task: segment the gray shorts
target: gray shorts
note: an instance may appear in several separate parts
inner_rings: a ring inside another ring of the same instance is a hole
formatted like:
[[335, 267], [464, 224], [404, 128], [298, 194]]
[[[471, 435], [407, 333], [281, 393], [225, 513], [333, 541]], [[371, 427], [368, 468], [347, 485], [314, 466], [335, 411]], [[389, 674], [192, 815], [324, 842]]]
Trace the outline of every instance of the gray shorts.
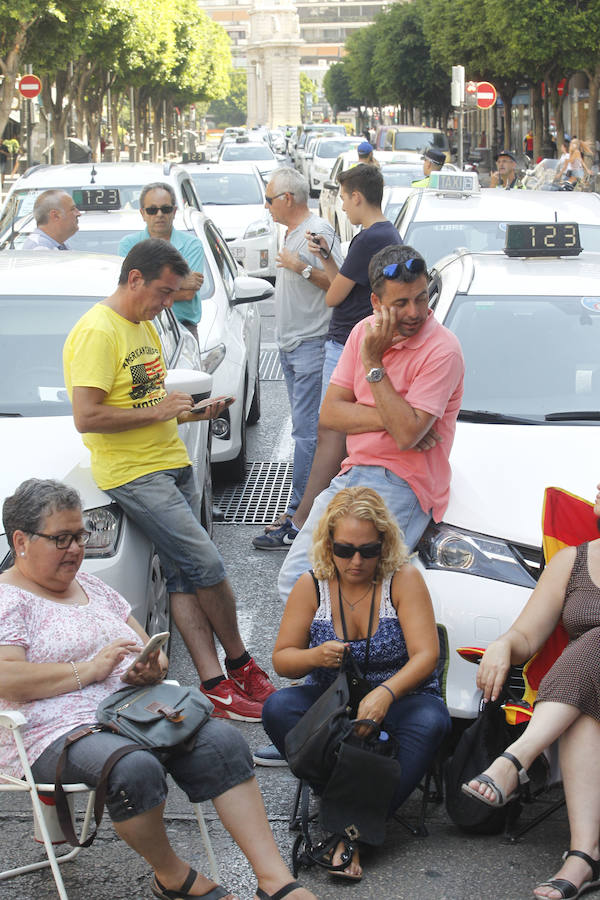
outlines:
[[[168, 791], [165, 774], [169, 773], [192, 802], [202, 802], [216, 797], [253, 777], [253, 765], [248, 745], [239, 731], [233, 726], [215, 719], [209, 719], [198, 732], [194, 748], [189, 752], [158, 756], [156, 752], [141, 748], [126, 755], [117, 762], [109, 774], [106, 805], [111, 821], [124, 821], [154, 808], [165, 801]], [[97, 785], [104, 762], [110, 754], [123, 745], [133, 743], [130, 739], [108, 732], [98, 732], [85, 737], [74, 743], [69, 749], [62, 783], [84, 783], [93, 786]], [[50, 745], [30, 767], [37, 783], [55, 783], [57, 762], [64, 745], [65, 734]], [[80, 725], [70, 731], [76, 731], [84, 726]]]
[[169, 593], [177, 592], [194, 593], [196, 587], [211, 587], [223, 581], [226, 575], [222, 557], [200, 522], [201, 514], [201, 499], [192, 465], [148, 474], [106, 491], [153, 542], [159, 554], [166, 578]]

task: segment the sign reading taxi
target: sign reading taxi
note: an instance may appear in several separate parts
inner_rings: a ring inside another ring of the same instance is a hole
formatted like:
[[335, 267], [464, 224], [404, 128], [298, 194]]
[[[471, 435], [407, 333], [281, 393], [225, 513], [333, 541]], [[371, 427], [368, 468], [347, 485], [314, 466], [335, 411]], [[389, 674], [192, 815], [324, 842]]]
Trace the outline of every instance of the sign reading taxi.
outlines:
[[38, 76], [31, 74], [21, 77], [19, 84], [18, 89], [22, 96], [28, 99], [32, 99], [38, 96], [41, 92], [42, 84]]
[[496, 102], [497, 96], [497, 92], [494, 86], [490, 82], [477, 82], [477, 106], [482, 109], [487, 109], [492, 107]]

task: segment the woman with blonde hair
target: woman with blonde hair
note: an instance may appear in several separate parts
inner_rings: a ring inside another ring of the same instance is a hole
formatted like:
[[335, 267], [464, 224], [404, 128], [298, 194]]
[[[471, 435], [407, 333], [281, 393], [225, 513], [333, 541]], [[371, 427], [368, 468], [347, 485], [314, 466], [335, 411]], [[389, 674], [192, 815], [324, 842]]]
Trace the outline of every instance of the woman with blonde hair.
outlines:
[[[313, 571], [302, 574], [288, 597], [273, 655], [273, 665], [279, 675], [294, 679], [306, 677], [305, 684], [282, 689], [269, 697], [263, 708], [263, 726], [280, 754], [284, 753], [286, 735], [336, 678], [345, 648], [349, 649], [371, 689], [360, 702], [356, 718], [373, 720], [398, 741], [402, 777], [395, 795], [390, 798], [390, 814], [411, 794], [430, 764], [451, 723], [435, 673], [440, 650], [430, 595], [419, 571], [410, 564], [408, 551], [397, 525], [381, 497], [371, 488], [353, 487], [338, 492], [329, 503], [314, 532], [312, 551]], [[340, 874], [356, 880], [362, 876], [357, 852]], [[340, 863], [342, 848], [338, 845], [331, 862]], [[367, 734], [371, 727], [361, 724], [356, 733]]]

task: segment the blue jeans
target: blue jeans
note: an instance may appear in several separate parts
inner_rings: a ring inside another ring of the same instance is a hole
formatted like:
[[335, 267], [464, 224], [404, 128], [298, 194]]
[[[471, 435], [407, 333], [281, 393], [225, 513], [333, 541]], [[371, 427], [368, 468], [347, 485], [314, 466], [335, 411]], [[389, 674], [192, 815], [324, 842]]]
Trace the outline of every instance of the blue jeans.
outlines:
[[[390, 802], [390, 813], [397, 809], [411, 794], [431, 765], [437, 750], [451, 726], [450, 716], [442, 698], [436, 695], [424, 694], [409, 694], [392, 703], [383, 724], [384, 729], [399, 741], [399, 752], [397, 757], [401, 766], [401, 781]], [[285, 753], [285, 736], [323, 692], [323, 687], [309, 684], [284, 688], [269, 696], [263, 707], [262, 720], [264, 729], [281, 754]]]
[[330, 486], [318, 495], [313, 504], [310, 514], [289, 550], [278, 577], [278, 586], [281, 599], [285, 603], [292, 588], [300, 575], [310, 568], [308, 553], [312, 542], [313, 531], [324, 512], [330, 500], [343, 488], [358, 486], [372, 488], [383, 498], [403, 533], [405, 542], [412, 552], [431, 519], [431, 513], [423, 511], [416, 496], [406, 481], [386, 468], [379, 466], [353, 466], [345, 473], [337, 476], [331, 481]]
[[325, 353], [322, 374], [322, 383], [320, 405], [322, 405], [324, 397], [327, 391], [331, 377], [344, 348], [344, 345], [328, 338], [325, 344]]
[[220, 554], [200, 522], [200, 507], [201, 499], [192, 466], [153, 472], [105, 492], [114, 499], [155, 545], [165, 573], [169, 593], [177, 592], [194, 593], [196, 587], [211, 587], [223, 581], [226, 576], [223, 561]]
[[291, 409], [292, 427], [292, 437], [295, 443], [293, 465], [292, 495], [287, 510], [287, 515], [292, 515], [300, 504], [309, 476], [316, 447], [324, 354], [325, 337], [302, 341], [293, 351], [279, 350], [280, 359], [285, 379]]

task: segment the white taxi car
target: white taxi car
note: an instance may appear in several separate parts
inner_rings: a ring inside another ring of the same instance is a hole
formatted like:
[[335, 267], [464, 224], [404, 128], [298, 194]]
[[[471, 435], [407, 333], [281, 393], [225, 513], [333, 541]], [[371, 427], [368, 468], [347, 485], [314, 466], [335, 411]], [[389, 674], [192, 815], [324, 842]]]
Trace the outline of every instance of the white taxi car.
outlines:
[[311, 197], [317, 197], [321, 191], [324, 183], [329, 180], [332, 167], [335, 161], [340, 154], [357, 148], [362, 141], [362, 137], [341, 137], [321, 136], [309, 145], [305, 158], [307, 165], [307, 172], [304, 173], [307, 178]]
[[[5, 251], [0, 256], [0, 426], [3, 461], [0, 479], [0, 503], [26, 478], [56, 478], [78, 489], [82, 497], [85, 523], [92, 536], [85, 550], [84, 570], [97, 575], [123, 594], [132, 606], [134, 615], [151, 634], [169, 629], [170, 613], [165, 584], [153, 545], [140, 530], [96, 484], [91, 474], [89, 453], [74, 426], [70, 404], [63, 380], [62, 349], [68, 332], [85, 311], [114, 291], [122, 263], [119, 257], [79, 253], [17, 252]], [[211, 395], [212, 377], [201, 370], [197, 344], [187, 330], [181, 329], [170, 310], [165, 310], [153, 321], [159, 332], [167, 370], [167, 387], [186, 391], [200, 399]], [[200, 422], [178, 426], [203, 490], [203, 523], [210, 533], [212, 525], [212, 499], [208, 422]], [[11, 556], [5, 534], [0, 534], [0, 570], [11, 564]]]
[[[226, 242], [211, 220], [203, 212], [195, 211], [192, 217], [188, 208], [177, 213], [174, 223], [176, 229], [193, 231], [203, 244], [205, 253], [204, 282], [201, 289], [202, 317], [197, 328], [202, 368], [213, 376], [213, 388], [215, 395], [235, 396], [235, 401], [220, 417], [211, 422], [212, 441], [211, 458], [213, 464], [219, 464], [218, 474], [228, 480], [238, 481], [244, 479], [246, 462], [246, 425], [256, 423], [260, 416], [260, 383], [259, 379], [260, 345], [260, 316], [256, 302], [273, 295], [273, 288], [267, 281], [245, 275], [233, 259]], [[79, 218], [79, 230], [67, 241], [72, 249], [116, 254], [121, 238], [139, 229], [143, 222], [138, 212], [113, 210], [109, 211], [87, 211]], [[6, 230], [0, 238], [0, 247], [20, 249], [28, 234], [35, 226], [33, 219], [29, 217]]]
[[555, 485], [582, 497], [593, 497], [599, 477], [600, 410], [600, 253], [584, 252], [577, 256], [559, 255], [577, 250], [577, 225], [552, 222], [548, 224], [530, 223], [507, 228], [512, 257], [501, 251], [485, 253], [460, 252], [440, 260], [431, 272], [430, 297], [435, 316], [459, 338], [466, 361], [465, 392], [451, 455], [452, 479], [449, 505], [442, 522], [430, 524], [419, 545], [417, 565], [421, 568], [432, 597], [437, 621], [447, 627], [450, 651], [446, 698], [452, 716], [471, 718], [477, 715], [479, 695], [475, 685], [476, 668], [456, 654], [457, 647], [486, 646], [510, 626], [526, 602], [540, 573], [542, 534], [541, 522], [544, 488]]
[[251, 163], [256, 165], [265, 184], [269, 181], [272, 172], [281, 164], [276, 155], [267, 143], [261, 140], [252, 142], [245, 138], [239, 138], [234, 141], [224, 144], [220, 149], [216, 161], [221, 164], [240, 163]]
[[218, 227], [225, 239], [233, 256], [245, 269], [249, 275], [274, 279], [276, 275], [276, 258], [279, 247], [279, 230], [270, 213], [265, 207], [265, 185], [255, 165], [241, 163], [236, 165], [232, 163], [226, 167], [216, 164], [186, 165], [206, 213]]
[[403, 242], [418, 249], [430, 267], [442, 257], [462, 247], [475, 251], [500, 250], [504, 247], [507, 223], [532, 222], [579, 222], [582, 244], [584, 250], [600, 250], [600, 196], [596, 194], [527, 191], [521, 190], [479, 189], [476, 175], [465, 173], [440, 173], [431, 176], [431, 187], [416, 190], [408, 197], [395, 222]]
[[[182, 166], [168, 162], [164, 164], [119, 162], [115, 163], [85, 163], [58, 165], [36, 165], [27, 170], [11, 187], [0, 209], [0, 232], [4, 231], [8, 224], [17, 219], [32, 213], [35, 200], [38, 195], [47, 189], [63, 189], [72, 194], [76, 190], [99, 196], [101, 191], [105, 209], [110, 209], [111, 198], [115, 209], [138, 210], [141, 189], [148, 183], [157, 182], [169, 184], [174, 190], [179, 211], [187, 210], [193, 217], [193, 211], [202, 208], [189, 174]], [[118, 199], [114, 193], [114, 188], [119, 191]]]

